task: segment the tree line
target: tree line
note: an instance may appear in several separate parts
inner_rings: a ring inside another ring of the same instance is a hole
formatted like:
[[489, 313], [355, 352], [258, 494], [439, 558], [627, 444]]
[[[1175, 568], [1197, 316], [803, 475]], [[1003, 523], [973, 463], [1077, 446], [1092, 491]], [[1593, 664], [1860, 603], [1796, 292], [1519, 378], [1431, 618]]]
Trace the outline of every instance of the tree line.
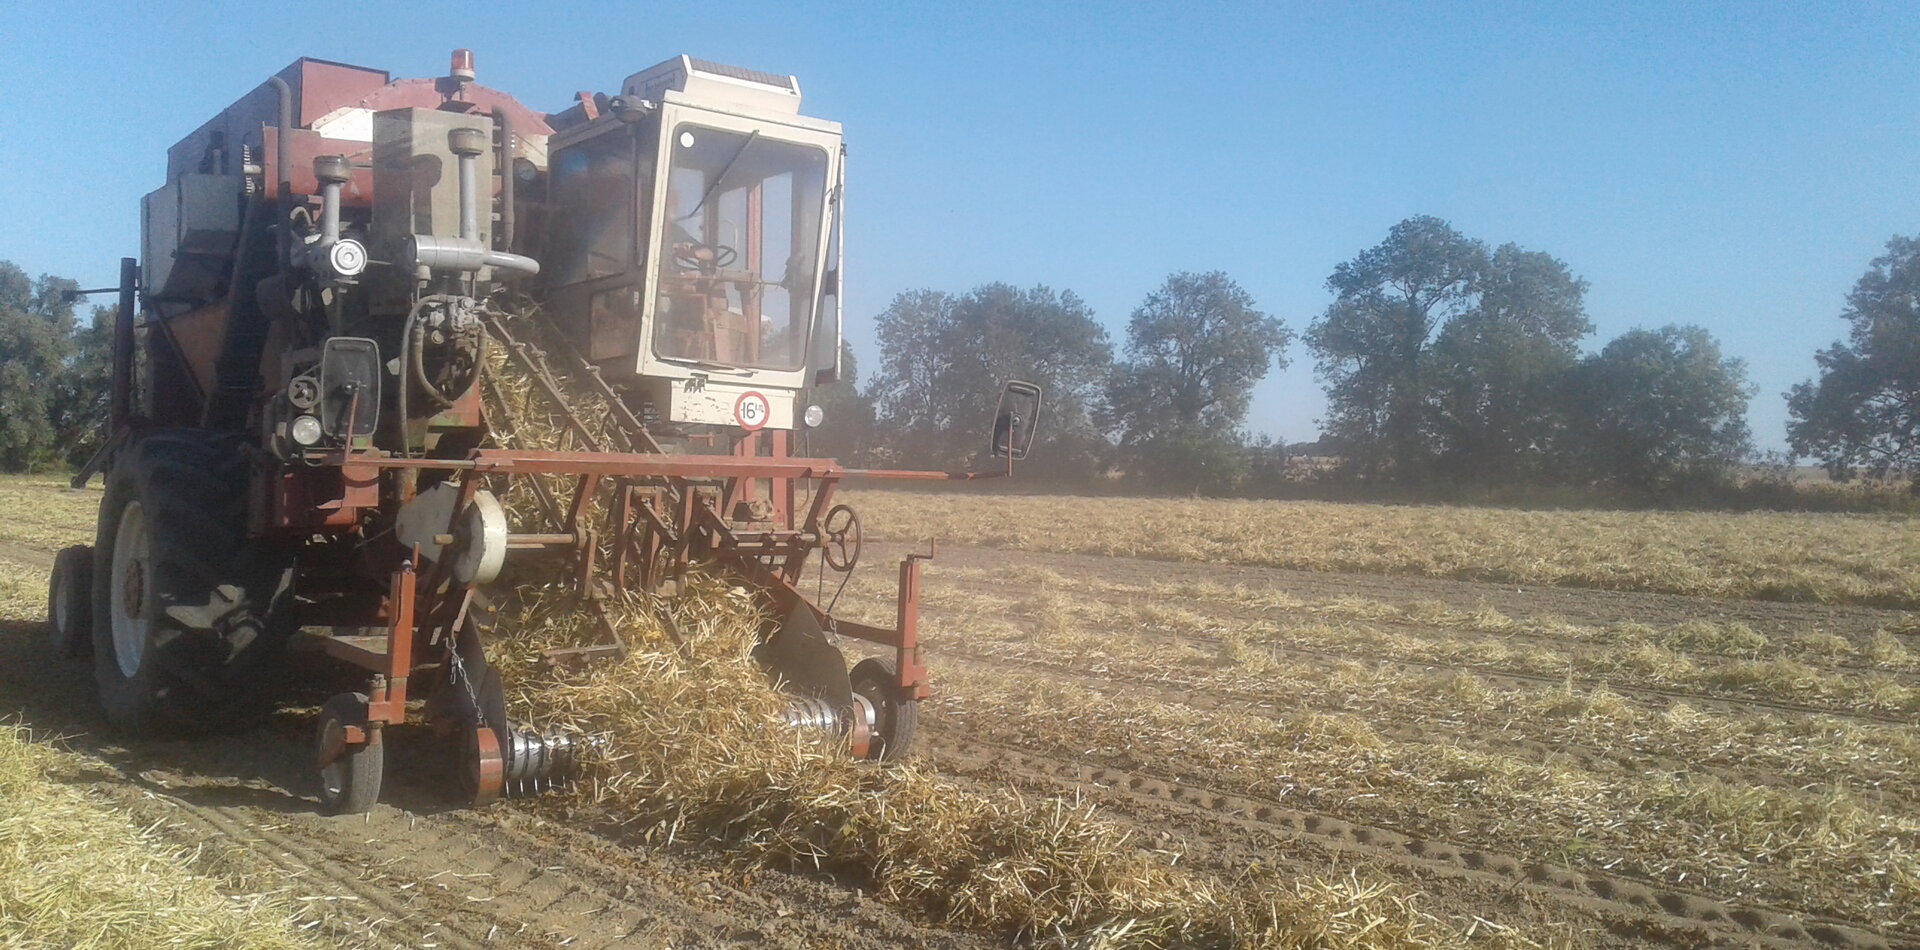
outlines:
[[[1223, 272], [1172, 274], [1132, 312], [1118, 347], [1082, 299], [1070, 291], [992, 283], [958, 294], [926, 289], [899, 293], [876, 320], [879, 363], [861, 386], [846, 380], [816, 392], [831, 421], [812, 437], [817, 450], [866, 463], [951, 468], [982, 464], [996, 380], [1015, 377], [1039, 382], [1049, 393], [1040, 451], [1027, 469], [1032, 478], [1067, 485], [1120, 482], [1161, 491], [1262, 494], [1305, 473], [1344, 484], [1393, 488], [1445, 486], [1485, 490], [1559, 486], [1641, 498], [1669, 497], [1729, 485], [1755, 457], [1746, 408], [1756, 393], [1742, 361], [1725, 355], [1712, 335], [1697, 325], [1634, 329], [1583, 353], [1594, 328], [1583, 306], [1589, 285], [1552, 254], [1467, 237], [1439, 218], [1419, 215], [1396, 224], [1379, 244], [1338, 265], [1326, 282], [1332, 301], [1298, 335]], [[1920, 240], [1896, 238], [1847, 299], [1852, 338], [1816, 355], [1822, 376], [1788, 392], [1790, 444], [1797, 455], [1817, 459], [1836, 478], [1907, 478], [1920, 488]], [[1304, 344], [1329, 402], [1317, 441], [1287, 446], [1248, 433], [1251, 388], [1270, 372], [1286, 369], [1294, 343]], [[1303, 453], [1325, 464], [1303, 467]]]
[[[988, 283], [961, 294], [928, 289], [899, 292], [875, 320], [878, 363], [862, 382], [850, 347], [844, 348], [842, 379], [806, 394], [826, 411], [826, 425], [803, 436], [802, 451], [870, 465], [959, 469], [988, 464], [986, 435], [1001, 380], [1022, 377], [1047, 390], [1040, 442], [1025, 469], [1030, 479], [1060, 487], [1115, 484], [1186, 493], [1271, 493], [1282, 480], [1314, 477], [1359, 486], [1576, 487], [1658, 496], [1726, 483], [1753, 454], [1745, 410], [1755, 393], [1743, 365], [1696, 325], [1632, 330], [1583, 353], [1593, 328], [1583, 306], [1588, 284], [1551, 254], [1467, 237], [1439, 218], [1418, 216], [1395, 224], [1381, 242], [1335, 267], [1326, 284], [1332, 301], [1298, 333], [1223, 272], [1173, 273], [1132, 311], [1118, 345], [1084, 300], [1071, 291]], [[1820, 375], [1787, 392], [1789, 443], [1795, 455], [1816, 459], [1835, 478], [1904, 479], [1920, 493], [1920, 237], [1892, 239], [1845, 300], [1849, 337], [1815, 354]], [[95, 307], [84, 322], [75, 313], [75, 282], [0, 263], [0, 471], [80, 465], [98, 446], [110, 388], [111, 307]], [[1269, 374], [1289, 367], [1294, 345], [1303, 345], [1328, 396], [1318, 440], [1289, 447], [1248, 431], [1252, 387]]]
[[33, 280], [13, 262], [0, 260], [0, 471], [17, 472], [82, 466], [99, 446], [110, 405], [113, 308], [95, 307], [84, 324], [75, 317], [76, 281], [45, 275]]

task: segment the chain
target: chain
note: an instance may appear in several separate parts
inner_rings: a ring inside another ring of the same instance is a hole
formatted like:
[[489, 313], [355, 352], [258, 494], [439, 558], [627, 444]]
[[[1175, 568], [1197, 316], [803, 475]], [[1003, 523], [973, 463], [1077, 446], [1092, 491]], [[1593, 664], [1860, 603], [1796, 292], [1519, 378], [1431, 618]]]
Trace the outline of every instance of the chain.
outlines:
[[452, 678], [454, 684], [462, 687], [472, 703], [478, 724], [485, 725], [485, 712], [481, 705], [474, 681], [466, 668], [456, 639], [449, 651], [451, 660]]

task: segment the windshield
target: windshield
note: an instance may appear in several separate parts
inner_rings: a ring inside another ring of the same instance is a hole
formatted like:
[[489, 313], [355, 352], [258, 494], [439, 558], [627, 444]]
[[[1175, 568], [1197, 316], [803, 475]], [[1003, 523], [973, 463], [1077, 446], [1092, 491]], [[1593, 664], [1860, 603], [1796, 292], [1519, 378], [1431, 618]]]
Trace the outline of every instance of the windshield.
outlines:
[[804, 365], [815, 296], [828, 155], [819, 148], [769, 139], [757, 132], [739, 133], [683, 123], [672, 134], [660, 259], [655, 346], [657, 356], [726, 366], [792, 370]]

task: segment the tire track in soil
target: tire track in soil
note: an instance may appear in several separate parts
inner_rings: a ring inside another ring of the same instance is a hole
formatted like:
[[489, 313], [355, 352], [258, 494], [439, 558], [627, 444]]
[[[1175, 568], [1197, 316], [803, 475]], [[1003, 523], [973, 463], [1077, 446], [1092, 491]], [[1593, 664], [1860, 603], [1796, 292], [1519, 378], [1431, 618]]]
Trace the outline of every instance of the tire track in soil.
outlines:
[[[1328, 623], [1356, 623], [1409, 634], [1421, 640], [1431, 640], [1433, 634], [1481, 641], [1553, 644], [1574, 655], [1595, 655], [1612, 644], [1535, 630], [1493, 631], [1470, 627], [1422, 623], [1416, 620], [1339, 616], [1326, 617]], [[1259, 620], [1281, 623], [1299, 616], [1300, 611], [1277, 607], [1242, 607], [1226, 601], [1211, 601], [1189, 596], [1158, 597], [1150, 593], [1070, 588], [1065, 592], [1074, 597], [1130, 611], [1143, 599], [1175, 603], [1210, 617], [1237, 620]], [[1777, 653], [1749, 656], [1696, 648], [1677, 650], [1687, 656], [1727, 662], [1791, 660], [1803, 663], [1817, 671], [1853, 675], [1881, 675], [1907, 686], [1920, 682], [1920, 670], [1885, 669], [1867, 662], [1843, 662], [1811, 653]], [[980, 592], [1004, 599], [1005, 587], [973, 578], [945, 578], [942, 584]], [[1190, 636], [1215, 642], [1200, 633]], [[1319, 619], [1309, 606], [1305, 613]]]
[[[1224, 701], [1215, 690], [1184, 690], [1149, 677], [1120, 673], [1107, 668], [1096, 672], [1075, 669], [1028, 657], [1012, 658], [947, 650], [940, 655], [962, 658], [966, 662], [988, 668], [1021, 670], [1102, 687], [1111, 687], [1117, 683], [1145, 688], [1174, 701], [1200, 709], [1217, 709], [1231, 706], [1256, 713], [1274, 707], [1270, 704]], [[1176, 777], [1160, 775], [1155, 780], [1194, 790], [1194, 795], [1209, 795], [1229, 799], [1265, 802], [1265, 807], [1282, 808], [1278, 803], [1239, 792], [1181, 783]], [[1610, 873], [1603, 876], [1609, 881], [1626, 882], [1658, 892], [1670, 890], [1719, 903], [1712, 895], [1673, 888], [1664, 882], [1628, 874]], [[1106, 768], [1116, 771], [1125, 770], [1104, 762], [1089, 766], [1055, 758], [1045, 751], [1016, 746], [997, 745], [991, 740], [968, 735], [967, 740], [1052, 761], [1077, 768]], [[1839, 919], [1814, 918], [1806, 927], [1809, 931], [1823, 926], [1838, 926], [1847, 939], [1864, 939], [1873, 935], [1858, 923]], [[1897, 946], [1920, 948], [1920, 935], [1905, 935]], [[1476, 846], [1448, 842], [1445, 847], [1464, 853], [1476, 853]], [[1793, 919], [1796, 911], [1762, 907], [1763, 911]], [[1314, 818], [1339, 825], [1348, 824], [1343, 818], [1321, 814]], [[1562, 869], [1571, 879], [1597, 872]], [[1381, 836], [1392, 836], [1400, 833], [1374, 827], [1370, 833]], [[1771, 783], [1783, 787], [1797, 787], [1805, 783], [1793, 781]], [[1650, 761], [1650, 757], [1641, 757], [1638, 761], [1644, 768]], [[1854, 946], [1840, 939], [1835, 946]], [[1144, 822], [1145, 827], [1156, 827], [1152, 822]], [[1873, 789], [1855, 789], [1871, 794]], [[1868, 941], [1867, 946], [1885, 946]], [[1227, 700], [1238, 694], [1226, 693]], [[931, 716], [922, 721], [934, 721]], [[1084, 783], [1072, 785], [1077, 789]]]
[[12, 541], [0, 540], [0, 560], [11, 561], [26, 567], [47, 570], [52, 568], [57, 552], [44, 549], [40, 547]]
[[[1573, 678], [1573, 686], [1589, 691], [1600, 687], [1640, 699], [1653, 709], [1664, 709], [1678, 702], [1739, 717], [1751, 715], [1756, 707], [1770, 712], [1798, 716], [1816, 715], [1911, 728], [1912, 719], [1860, 710], [1770, 700], [1745, 694], [1708, 693], [1643, 686], [1629, 686], [1606, 678]], [[1206, 698], [1206, 692], [1184, 691], [1163, 680], [1104, 668], [1093, 672], [1023, 654], [1018, 659], [975, 652], [953, 646], [965, 639], [941, 637], [935, 630], [927, 648], [937, 661], [942, 656], [1014, 668], [1037, 668], [1102, 686], [1121, 680], [1175, 696], [1183, 703], [1217, 709], [1232, 704]], [[1275, 643], [1248, 642], [1247, 646], [1320, 664], [1351, 660], [1367, 660], [1420, 670], [1447, 669], [1474, 673], [1493, 686], [1509, 689], [1566, 686], [1569, 677], [1511, 671], [1504, 668], [1395, 657], [1382, 654], [1315, 649]], [[1468, 742], [1476, 748], [1517, 749], [1534, 762], [1568, 758], [1584, 766], [1608, 761], [1643, 771], [1648, 767], [1699, 765], [1633, 749], [1596, 745], [1560, 735], [1536, 739], [1515, 739], [1503, 727], [1503, 742]], [[1821, 778], [1794, 777], [1747, 762], [1714, 767], [1717, 774], [1749, 783], [1796, 787]], [[1416, 737], [1432, 727], [1432, 721], [1413, 721], [1368, 710], [1367, 721], [1391, 737]], [[1169, 644], [1222, 646], [1222, 639], [1200, 635], [1130, 629], [1123, 633], [1140, 639]], [[1242, 700], [1242, 707], [1259, 714], [1275, 709], [1270, 697], [1209, 685], [1204, 690]], [[940, 583], [986, 591], [1003, 600], [1008, 591], [966, 578], [949, 578]], [[1892, 794], [1876, 783], [1851, 788], [1875, 801]], [[939, 618], [956, 610], [923, 604], [922, 617]], [[948, 629], [965, 629], [964, 617], [960, 623], [947, 623]], [[1422, 629], [1415, 623], [1394, 624], [1407, 629]], [[855, 598], [872, 597], [872, 591], [859, 591]]]
[[[1451, 734], [1450, 741], [1463, 747], [1496, 754], [1508, 754], [1540, 765], [1569, 760], [1585, 769], [1608, 763], [1623, 772], [1642, 773], [1651, 769], [1674, 771], [1704, 768], [1719, 776], [1752, 784], [1794, 788], [1831, 781], [1831, 774], [1794, 775], [1751, 763], [1712, 764], [1699, 759], [1680, 759], [1629, 747], [1609, 747], [1573, 736], [1515, 736], [1512, 723], [1505, 725], [1491, 738], [1473, 732]], [[1093, 671], [1029, 656], [1011, 657], [948, 649], [935, 654], [982, 666], [1033, 672], [1103, 688], [1121, 684], [1144, 688], [1176, 703], [1203, 710], [1231, 710], [1270, 718], [1284, 711], [1273, 696], [1215, 684], [1184, 684], [1108, 667]], [[1346, 707], [1321, 707], [1319, 711], [1361, 716], [1377, 734], [1403, 741], [1428, 741], [1438, 720], [1403, 716], [1371, 708], [1361, 711]], [[1849, 790], [1869, 801], [1906, 802], [1906, 797], [1876, 781], [1862, 785], [1848, 784]]]
[[[1920, 628], [1906, 629], [1914, 614], [1903, 610], [1843, 604], [1746, 599], [1460, 580], [1411, 574], [1375, 574], [1310, 571], [1245, 565], [1082, 554], [1062, 554], [970, 545], [940, 544], [929, 580], [938, 580], [938, 567], [948, 565], [986, 570], [1013, 568], [1047, 569], [1066, 576], [1100, 576], [1112, 582], [1143, 585], [1190, 582], [1281, 591], [1306, 599], [1360, 597], [1405, 607], [1426, 599], [1469, 611], [1484, 604], [1515, 618], [1550, 615], [1596, 626], [1629, 620], [1658, 625], [1693, 620], [1745, 623], [1768, 636], [1821, 629], [1861, 638], [1883, 628], [1920, 635]], [[897, 559], [911, 549], [925, 550], [925, 542], [869, 541], [870, 557]]]
[[[1733, 711], [1757, 709], [1796, 715], [1821, 715], [1896, 726], [1912, 726], [1913, 716], [1770, 699], [1735, 692], [1706, 692], [1621, 682], [1603, 677], [1537, 674], [1495, 666], [1434, 658], [1409, 658], [1363, 650], [1320, 649], [1258, 639], [1245, 642], [1246, 646], [1283, 655], [1338, 661], [1365, 661], [1419, 669], [1441, 669], [1472, 673], [1497, 685], [1558, 686], [1568, 684], [1587, 691], [1602, 687], [1619, 694]], [[1180, 634], [1134, 629], [1117, 632], [1152, 642], [1222, 645], [1223, 640], [1201, 634]], [[943, 611], [936, 607], [926, 607], [922, 615], [939, 616]], [[929, 644], [929, 652], [940, 652], [941, 647]]]
[[1272, 857], [1271, 840], [1298, 842], [1324, 852], [1353, 856], [1407, 869], [1424, 880], [1451, 879], [1521, 890], [1552, 900], [1579, 915], [1602, 920], [1616, 935], [1642, 940], [1661, 934], [1678, 934], [1683, 946], [1735, 944], [1786, 948], [1817, 945], [1854, 950], [1910, 950], [1920, 946], [1920, 935], [1895, 933], [1890, 938], [1839, 921], [1805, 918], [1778, 908], [1725, 902], [1707, 894], [1651, 884], [1623, 876], [1572, 869], [1433, 839], [1420, 838], [1290, 807], [1271, 800], [1217, 790], [1148, 771], [1070, 761], [1038, 750], [930, 729], [938, 744], [926, 752], [943, 770], [974, 777], [997, 778], [1061, 794], [1093, 794], [1111, 814], [1130, 815], [1141, 832], [1168, 827], [1167, 817], [1187, 819], [1202, 851], [1188, 856], [1228, 874], [1244, 868], [1251, 857]]

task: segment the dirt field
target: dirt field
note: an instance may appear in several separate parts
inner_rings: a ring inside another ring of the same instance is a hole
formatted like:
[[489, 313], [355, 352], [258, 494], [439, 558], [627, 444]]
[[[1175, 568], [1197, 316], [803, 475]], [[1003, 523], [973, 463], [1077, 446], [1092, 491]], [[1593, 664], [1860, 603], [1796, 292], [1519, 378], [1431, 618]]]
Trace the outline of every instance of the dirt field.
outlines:
[[[1157, 519], [1150, 502], [1108, 502], [1104, 520], [1076, 532], [1049, 528], [1046, 499], [960, 501], [933, 496], [865, 494], [862, 515], [897, 539], [932, 533], [974, 545], [943, 545], [928, 575], [924, 624], [938, 697], [923, 714], [922, 760], [961, 785], [1003, 786], [1090, 802], [1155, 849], [1228, 879], [1250, 868], [1394, 884], [1398, 894], [1466, 939], [1578, 947], [1920, 947], [1920, 623], [1885, 604], [1910, 603], [1920, 562], [1920, 534], [1910, 522], [1825, 516], [1699, 516], [1678, 526], [1649, 516], [1530, 515], [1476, 541], [1471, 514], [1331, 505], [1351, 521], [1338, 531], [1307, 523], [1236, 528], [1270, 540], [1235, 550], [1217, 523]], [[12, 480], [0, 487], [0, 706], [41, 733], [58, 732], [84, 766], [73, 782], [136, 820], [287, 881], [304, 919], [339, 942], [384, 946], [992, 946], [984, 937], [941, 932], [829, 880], [740, 870], [711, 853], [638, 845], [595, 806], [563, 800], [461, 811], [439, 790], [449, 769], [424, 736], [400, 736], [385, 804], [367, 819], [316, 816], [305, 766], [310, 723], [297, 705], [256, 731], [213, 743], [124, 746], [101, 734], [86, 670], [49, 666], [40, 645], [41, 579], [55, 549], [88, 533], [94, 495]], [[841, 605], [885, 614], [899, 541], [875, 542]], [[1276, 565], [1337, 549], [1343, 531], [1356, 558], [1307, 572]], [[1605, 585], [1564, 565], [1619, 564]], [[1494, 579], [1461, 581], [1478, 555]]]

